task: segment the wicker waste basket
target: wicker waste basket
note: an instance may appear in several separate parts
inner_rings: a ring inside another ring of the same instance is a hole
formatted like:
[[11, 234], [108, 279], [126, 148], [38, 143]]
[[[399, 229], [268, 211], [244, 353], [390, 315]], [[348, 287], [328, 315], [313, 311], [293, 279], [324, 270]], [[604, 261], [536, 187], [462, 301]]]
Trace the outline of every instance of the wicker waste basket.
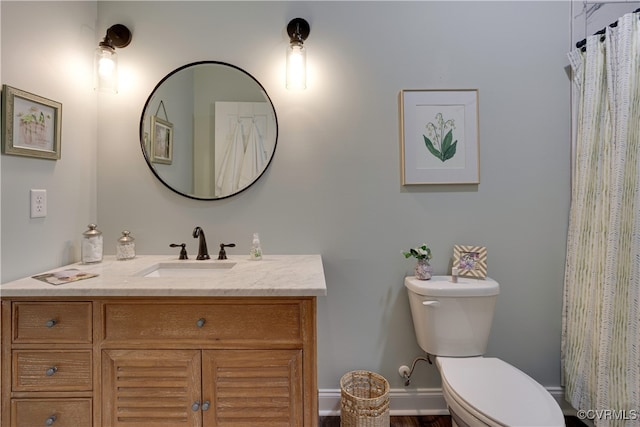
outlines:
[[341, 391], [341, 427], [390, 427], [389, 408], [389, 384], [387, 380], [377, 373], [366, 371], [352, 371], [343, 375], [340, 381]]

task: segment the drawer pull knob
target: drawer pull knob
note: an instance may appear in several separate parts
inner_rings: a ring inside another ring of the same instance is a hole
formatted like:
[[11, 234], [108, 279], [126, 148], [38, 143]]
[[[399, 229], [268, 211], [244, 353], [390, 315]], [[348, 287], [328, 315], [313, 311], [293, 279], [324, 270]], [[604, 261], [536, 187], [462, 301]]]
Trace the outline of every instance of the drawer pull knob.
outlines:
[[206, 400], [208, 401], [205, 401], [202, 405], [202, 411], [207, 411], [210, 407], [210, 401]]
[[46, 370], [46, 375], [48, 376], [52, 376], [57, 372], [58, 368], [55, 366], [51, 367]]
[[202, 328], [206, 322], [206, 319], [202, 318], [200, 318], [196, 323], [196, 324], [198, 328]]
[[45, 325], [46, 325], [47, 328], [51, 328], [57, 324], [57, 320], [55, 319], [51, 319], [47, 321]]
[[193, 403], [191, 408], [194, 412], [199, 410], [200, 406], [200, 402], [198, 401], [197, 401]]
[[55, 415], [53, 415], [51, 416], [45, 420], [45, 424], [46, 426], [50, 426], [54, 424], [57, 418]]

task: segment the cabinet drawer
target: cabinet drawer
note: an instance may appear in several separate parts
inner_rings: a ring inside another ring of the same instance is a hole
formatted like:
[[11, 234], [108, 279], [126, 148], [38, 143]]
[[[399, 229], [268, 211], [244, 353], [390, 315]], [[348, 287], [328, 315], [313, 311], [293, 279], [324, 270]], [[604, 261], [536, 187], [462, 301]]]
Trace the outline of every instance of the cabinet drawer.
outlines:
[[12, 391], [90, 391], [92, 387], [92, 354], [91, 350], [81, 351], [55, 351], [16, 350], [12, 351], [13, 370]]
[[27, 343], [42, 343], [87, 344], [92, 342], [92, 304], [88, 302], [13, 302], [12, 307], [12, 339], [14, 344]]
[[42, 426], [51, 425], [57, 427], [87, 427], [92, 425], [91, 420], [92, 404], [91, 399], [85, 398], [83, 399], [12, 399], [11, 404], [12, 408], [11, 427]]
[[303, 338], [301, 324], [302, 310], [300, 302], [292, 301], [284, 303], [245, 302], [199, 304], [195, 303], [182, 304], [162, 303], [106, 303], [104, 310], [104, 336], [106, 341], [133, 341], [170, 340], [174, 342], [194, 341], [225, 344], [262, 341], [272, 344], [283, 343], [301, 343]]

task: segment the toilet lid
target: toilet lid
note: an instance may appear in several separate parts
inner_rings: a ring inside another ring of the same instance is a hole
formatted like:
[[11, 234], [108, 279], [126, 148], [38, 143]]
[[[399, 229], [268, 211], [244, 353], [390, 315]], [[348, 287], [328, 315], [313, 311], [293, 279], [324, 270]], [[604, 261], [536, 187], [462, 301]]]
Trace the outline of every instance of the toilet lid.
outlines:
[[471, 358], [444, 358], [438, 357], [437, 361], [443, 381], [448, 384], [450, 391], [461, 405], [470, 407], [501, 424], [508, 426], [564, 426], [564, 418], [559, 405], [547, 390], [534, 380], [523, 372], [501, 360], [496, 358], [475, 357]]

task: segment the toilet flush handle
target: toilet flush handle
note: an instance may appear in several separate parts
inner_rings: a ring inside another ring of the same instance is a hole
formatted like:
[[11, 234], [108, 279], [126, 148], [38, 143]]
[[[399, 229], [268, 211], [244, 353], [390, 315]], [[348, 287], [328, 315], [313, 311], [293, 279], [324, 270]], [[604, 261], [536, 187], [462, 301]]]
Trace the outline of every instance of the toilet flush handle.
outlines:
[[425, 306], [434, 306], [434, 307], [439, 305], [440, 304], [439, 301], [433, 300], [426, 300], [421, 303]]

